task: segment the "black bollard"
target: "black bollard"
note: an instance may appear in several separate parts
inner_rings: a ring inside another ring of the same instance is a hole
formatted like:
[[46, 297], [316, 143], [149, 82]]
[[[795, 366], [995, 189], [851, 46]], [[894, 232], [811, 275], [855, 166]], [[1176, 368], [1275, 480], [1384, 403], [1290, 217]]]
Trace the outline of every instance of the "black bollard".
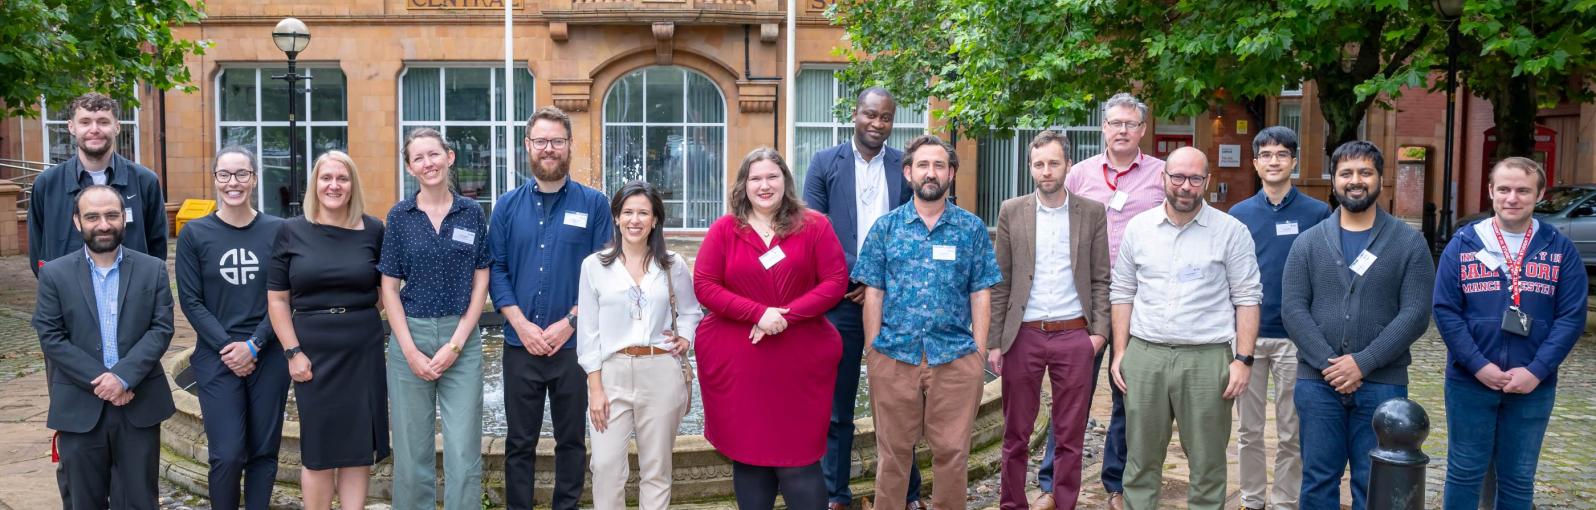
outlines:
[[1429, 420], [1422, 406], [1404, 397], [1383, 402], [1376, 410], [1372, 422], [1377, 441], [1377, 447], [1370, 452], [1372, 463], [1368, 488], [1368, 505], [1371, 510], [1422, 510], [1424, 506], [1426, 468], [1430, 458], [1420, 449], [1430, 430]]

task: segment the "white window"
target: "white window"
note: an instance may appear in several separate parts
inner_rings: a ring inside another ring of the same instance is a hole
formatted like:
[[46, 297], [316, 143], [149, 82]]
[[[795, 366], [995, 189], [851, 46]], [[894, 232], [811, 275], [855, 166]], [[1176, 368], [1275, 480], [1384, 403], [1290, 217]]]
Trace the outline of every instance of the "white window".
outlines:
[[[842, 100], [856, 96], [858, 90], [848, 90], [836, 77], [837, 68], [805, 68], [799, 72], [796, 86], [798, 91], [794, 149], [796, 154], [786, 155], [794, 173], [794, 177], [801, 187], [811, 159], [815, 153], [852, 139], [854, 126], [851, 120], [838, 120], [833, 114], [833, 108]], [[925, 109], [899, 104], [895, 112], [892, 134], [886, 141], [886, 145], [900, 150], [914, 138], [925, 133], [927, 129]]]
[[658, 188], [666, 207], [665, 227], [680, 229], [705, 229], [725, 212], [727, 163], [726, 148], [725, 100], [717, 85], [703, 74], [681, 67], [658, 66], [633, 71], [614, 83], [606, 94], [603, 107], [604, 130], [603, 141], [605, 192], [612, 194], [630, 180], [646, 180]]
[[[526, 133], [525, 122], [535, 110], [533, 78], [523, 63], [518, 63], [513, 83], [515, 91], [515, 115], [504, 116], [504, 68], [501, 64], [463, 65], [411, 64], [402, 72], [400, 80], [400, 119], [398, 147], [402, 148], [405, 136], [413, 129], [427, 127], [440, 131], [451, 144], [455, 152], [453, 171], [455, 192], [477, 200], [489, 214], [494, 199], [531, 178], [523, 139]], [[396, 154], [402, 199], [419, 190], [416, 180], [406, 171], [403, 154]], [[513, 135], [514, 155], [509, 158], [514, 163], [514, 173], [506, 173], [506, 133]]]
[[[1035, 183], [1030, 174], [1029, 165], [1030, 141], [1043, 129], [1017, 129], [1009, 136], [999, 136], [989, 133], [978, 137], [978, 153], [976, 168], [978, 202], [976, 212], [989, 226], [995, 225], [1002, 202], [1007, 199], [1034, 191]], [[1102, 108], [1094, 108], [1086, 122], [1073, 126], [1055, 126], [1051, 128], [1064, 134], [1070, 143], [1069, 158], [1072, 164], [1103, 153]]]
[[1280, 95], [1290, 97], [1298, 97], [1302, 96], [1303, 90], [1302, 82], [1298, 82], [1291, 85], [1283, 86]]
[[1292, 179], [1300, 178], [1301, 168], [1302, 142], [1301, 144], [1302, 133], [1301, 129], [1302, 109], [1301, 99], [1281, 99], [1279, 103], [1277, 124], [1290, 129], [1299, 136], [1298, 162], [1291, 175]]
[[[41, 116], [43, 120], [44, 144], [44, 151], [47, 161], [51, 165], [62, 163], [76, 155], [76, 147], [67, 125], [70, 119], [71, 112], [66, 111], [64, 106], [61, 111], [50, 111], [47, 107], [41, 106]], [[125, 110], [117, 114], [120, 125], [120, 130], [116, 142], [117, 153], [137, 163], [139, 151], [139, 125], [138, 121], [139, 109], [135, 108], [130, 111]]]
[[[260, 207], [269, 214], [286, 217], [289, 203], [299, 201], [299, 197], [291, 197], [292, 179], [290, 161], [289, 98], [290, 90], [285, 80], [272, 78], [286, 74], [286, 68], [266, 67], [229, 67], [217, 75], [217, 150], [234, 144], [249, 148], [260, 157], [260, 167], [258, 195]], [[296, 101], [297, 116], [299, 168], [308, 177], [313, 159], [330, 150], [348, 150], [348, 119], [345, 75], [337, 67], [309, 67], [296, 71], [310, 79], [299, 82]]]

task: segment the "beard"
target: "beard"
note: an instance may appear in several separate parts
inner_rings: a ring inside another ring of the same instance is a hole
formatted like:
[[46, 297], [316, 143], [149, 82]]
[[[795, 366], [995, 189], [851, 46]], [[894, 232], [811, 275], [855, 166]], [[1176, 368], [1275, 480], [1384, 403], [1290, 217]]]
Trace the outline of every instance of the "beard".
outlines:
[[[1380, 187], [1374, 187], [1371, 188], [1361, 184], [1354, 184], [1341, 188], [1335, 188], [1334, 193], [1337, 200], [1343, 208], [1352, 213], [1360, 213], [1374, 206], [1380, 194]], [[1353, 199], [1348, 197], [1347, 194], [1354, 189], [1365, 190], [1364, 197], [1360, 199]]]
[[107, 253], [113, 251], [122, 244], [124, 236], [124, 230], [121, 228], [108, 228], [95, 231], [87, 231], [82, 233], [83, 241], [91, 253]]
[[1195, 211], [1201, 204], [1200, 195], [1202, 191], [1189, 191], [1183, 186], [1176, 190], [1171, 190], [1166, 187], [1166, 201], [1178, 212], [1185, 213]]
[[545, 167], [541, 158], [532, 162], [531, 169], [533, 174], [536, 179], [547, 182], [561, 181], [567, 177], [569, 173], [570, 163], [569, 155], [560, 159], [558, 164], [552, 170]]
[[83, 143], [80, 139], [76, 144], [76, 148], [85, 155], [95, 159], [101, 158], [111, 151], [114, 147], [114, 140], [109, 140], [97, 149], [92, 148]]
[[923, 201], [934, 201], [942, 199], [948, 189], [937, 181], [931, 180], [924, 180], [920, 185], [915, 188], [915, 196]]
[[1059, 192], [1062, 187], [1062, 179], [1055, 179], [1051, 181], [1036, 181], [1037, 188], [1044, 194], [1048, 194], [1050, 195]]

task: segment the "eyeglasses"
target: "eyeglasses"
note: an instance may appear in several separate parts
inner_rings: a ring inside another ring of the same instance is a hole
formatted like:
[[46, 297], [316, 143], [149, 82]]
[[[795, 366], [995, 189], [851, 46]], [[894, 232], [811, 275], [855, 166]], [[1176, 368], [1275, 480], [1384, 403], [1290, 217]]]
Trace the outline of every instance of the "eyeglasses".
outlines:
[[1130, 130], [1138, 128], [1144, 124], [1138, 121], [1123, 121], [1117, 120], [1107, 122], [1106, 126], [1114, 130]]
[[1280, 152], [1264, 152], [1256, 154], [1256, 159], [1263, 161], [1280, 160], [1284, 161], [1292, 159], [1294, 157], [1291, 152], [1284, 151]]
[[644, 292], [638, 285], [634, 285], [628, 289], [627, 298], [632, 303], [631, 318], [634, 320], [643, 320], [643, 309], [647, 306], [648, 301]]
[[228, 183], [235, 179], [239, 182], [249, 182], [254, 178], [255, 172], [250, 170], [240, 170], [231, 172], [227, 171], [215, 171], [214, 174], [216, 182], [221, 183]]
[[543, 150], [552, 147], [557, 150], [564, 150], [569, 144], [569, 139], [563, 138], [557, 138], [547, 139], [541, 138], [533, 139], [529, 138], [528, 140], [534, 150]]
[[1169, 179], [1171, 183], [1177, 186], [1184, 186], [1189, 182], [1195, 186], [1202, 186], [1206, 181], [1208, 176], [1189, 175], [1173, 174], [1166, 171], [1165, 174]]

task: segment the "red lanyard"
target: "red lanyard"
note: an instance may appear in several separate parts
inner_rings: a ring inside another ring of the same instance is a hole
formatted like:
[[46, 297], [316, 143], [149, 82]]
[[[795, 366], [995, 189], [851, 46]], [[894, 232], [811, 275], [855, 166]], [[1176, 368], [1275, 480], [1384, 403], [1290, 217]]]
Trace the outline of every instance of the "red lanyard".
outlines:
[[1140, 154], [1126, 170], [1122, 171], [1112, 171], [1113, 179], [1110, 179], [1111, 171], [1110, 165], [1107, 161], [1107, 157], [1105, 154], [1105, 161], [1102, 169], [1105, 182], [1111, 191], [1117, 191], [1117, 181], [1125, 174], [1136, 170], [1139, 166]]
[[[1528, 247], [1532, 239], [1533, 229], [1533, 220], [1526, 230], [1524, 239], [1516, 258], [1510, 258], [1505, 261], [1507, 268], [1514, 308], [1518, 308], [1520, 304], [1520, 287], [1519, 282]], [[1509, 250], [1497, 221], [1493, 220], [1493, 231], [1505, 258]]]

